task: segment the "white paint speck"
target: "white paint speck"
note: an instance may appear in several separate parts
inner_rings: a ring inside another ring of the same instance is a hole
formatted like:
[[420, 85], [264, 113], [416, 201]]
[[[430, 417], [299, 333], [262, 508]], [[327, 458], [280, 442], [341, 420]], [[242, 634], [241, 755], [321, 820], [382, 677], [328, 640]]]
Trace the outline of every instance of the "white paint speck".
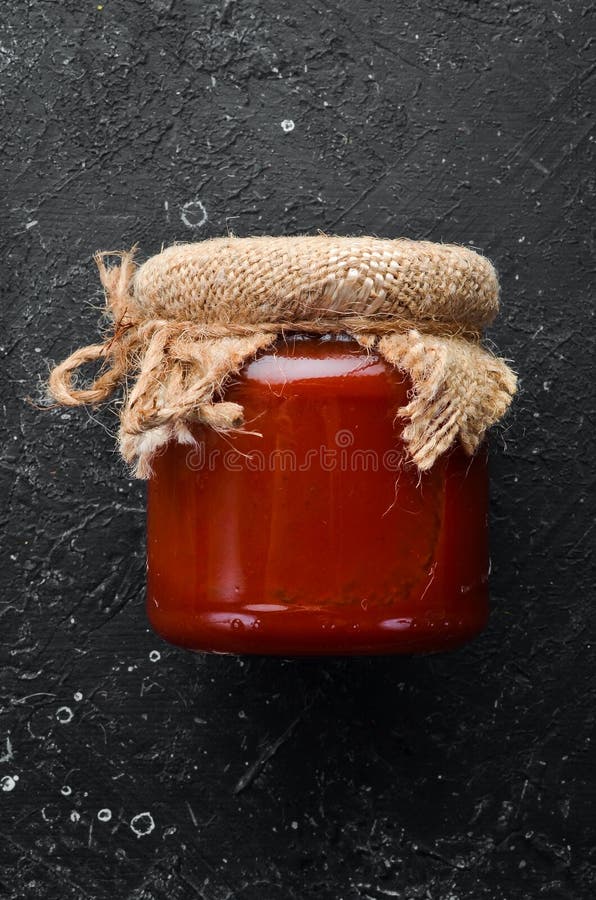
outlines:
[[0, 763], [7, 762], [13, 759], [14, 754], [9, 735], [6, 738], [6, 751], [0, 757]]
[[5, 775], [0, 781], [0, 786], [2, 791], [7, 792], [13, 791], [19, 778], [18, 775], [13, 776]]
[[83, 694], [79, 691], [78, 691], [74, 693], [73, 698], [76, 702], [80, 702], [83, 698]]
[[294, 821], [291, 822], [291, 827], [293, 830], [297, 830], [299, 826], [298, 827], [298, 822], [294, 820]]
[[159, 651], [155, 650], [154, 650], [149, 653], [149, 657], [150, 661], [154, 662], [158, 662], [161, 658], [161, 655]]
[[63, 706], [58, 709], [56, 713], [56, 717], [58, 721], [62, 724], [68, 724], [73, 718], [73, 713], [71, 709], [67, 706]]
[[26, 223], [25, 228], [28, 230], [34, 227], [38, 224], [38, 220], [31, 220], [30, 222]]
[[188, 201], [182, 208], [181, 213], [181, 220], [186, 226], [194, 230], [200, 228], [205, 225], [208, 220], [208, 215], [205, 206], [201, 200]]
[[103, 808], [98, 811], [97, 816], [98, 820], [102, 822], [109, 822], [112, 817], [112, 813], [110, 809], [106, 808]]
[[136, 815], [131, 819], [130, 826], [131, 830], [139, 837], [145, 836], [152, 832], [155, 827], [155, 823], [151, 814], [152, 813], [146, 811]]
[[286, 119], [281, 122], [281, 128], [285, 133], [289, 133], [293, 131], [295, 127], [294, 121], [290, 119]]
[[61, 789], [61, 794], [66, 797], [71, 795], [72, 793], [72, 789], [69, 785], [64, 785]]

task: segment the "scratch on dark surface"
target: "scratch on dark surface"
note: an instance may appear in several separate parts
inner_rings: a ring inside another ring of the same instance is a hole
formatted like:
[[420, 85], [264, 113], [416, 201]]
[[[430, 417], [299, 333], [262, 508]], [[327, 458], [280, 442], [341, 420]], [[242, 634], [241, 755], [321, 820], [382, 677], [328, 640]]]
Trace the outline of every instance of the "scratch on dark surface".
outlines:
[[194, 826], [198, 829], [199, 826], [198, 823], [196, 816], [192, 807], [188, 801], [186, 801], [186, 806], [187, 806], [190, 817]]
[[[44, 859], [42, 855], [29, 848], [24, 847], [9, 835], [0, 833], [0, 839], [8, 846], [14, 847], [21, 854], [23, 859], [29, 858], [33, 860], [47, 871], [52, 882], [62, 882], [77, 891], [77, 896], [81, 898], [89, 898], [89, 900], [94, 900], [94, 895], [89, 893], [82, 885], [72, 879], [63, 866], [57, 867]], [[57, 892], [55, 896], [60, 896]], [[20, 896], [26, 896], [25, 893]]]
[[251, 785], [254, 780], [261, 772], [265, 766], [292, 735], [302, 716], [300, 716], [293, 720], [283, 733], [275, 740], [265, 746], [255, 761], [238, 781], [234, 789], [234, 794], [238, 794]]

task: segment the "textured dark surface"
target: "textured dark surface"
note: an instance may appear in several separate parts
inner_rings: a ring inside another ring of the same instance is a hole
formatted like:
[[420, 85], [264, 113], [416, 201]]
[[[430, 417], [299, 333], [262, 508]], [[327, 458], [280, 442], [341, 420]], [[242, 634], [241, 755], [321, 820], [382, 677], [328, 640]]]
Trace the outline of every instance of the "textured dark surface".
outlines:
[[[3, 495], [0, 765], [0, 896], [8, 898], [78, 898], [291, 900], [589, 898], [596, 894], [594, 598], [587, 559], [593, 543], [593, 310], [589, 208], [594, 176], [589, 114], [593, 50], [590, 3], [556, 0], [404, 2], [204, 2], [181, 0], [78, 2], [4, 0], [0, 46], [3, 164], [9, 199], [2, 219]], [[523, 386], [514, 412], [493, 438], [492, 617], [488, 632], [468, 648], [448, 655], [407, 659], [288, 661], [200, 656], [169, 648], [147, 630], [144, 611], [144, 494], [115, 455], [111, 413], [39, 412], [23, 400], [38, 395], [48, 364], [95, 337], [100, 292], [90, 254], [139, 242], [145, 256], [167, 242], [224, 234], [229, 227], [240, 235], [324, 230], [472, 242], [495, 260], [503, 283], [503, 313], [491, 336], [516, 362]]]

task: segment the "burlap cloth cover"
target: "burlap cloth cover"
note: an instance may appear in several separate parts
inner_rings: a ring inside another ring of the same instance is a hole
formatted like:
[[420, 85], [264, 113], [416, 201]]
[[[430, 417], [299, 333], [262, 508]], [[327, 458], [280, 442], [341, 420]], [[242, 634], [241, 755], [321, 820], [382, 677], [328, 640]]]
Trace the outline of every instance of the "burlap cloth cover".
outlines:
[[[409, 404], [395, 412], [406, 421], [402, 436], [410, 456], [421, 471], [429, 468], [457, 439], [471, 455], [489, 427], [503, 416], [516, 389], [516, 377], [509, 367], [480, 344], [481, 333], [498, 312], [498, 281], [492, 265], [483, 257], [463, 247], [405, 240], [319, 236], [297, 237], [226, 238], [172, 246], [137, 268], [132, 253], [121, 253], [119, 266], [106, 267], [104, 254], [96, 255], [112, 327], [104, 342], [78, 350], [50, 373], [49, 390], [54, 399], [63, 405], [97, 404], [109, 397], [120, 383], [126, 391], [120, 414], [119, 446], [124, 459], [133, 464], [138, 477], [150, 476], [152, 455], [170, 440], [192, 443], [191, 422], [225, 430], [241, 428], [244, 414], [239, 405], [225, 401], [225, 382], [247, 361], [287, 332], [346, 333], [410, 376], [413, 388]], [[73, 374], [82, 364], [99, 360], [105, 365], [89, 388], [74, 387]]]

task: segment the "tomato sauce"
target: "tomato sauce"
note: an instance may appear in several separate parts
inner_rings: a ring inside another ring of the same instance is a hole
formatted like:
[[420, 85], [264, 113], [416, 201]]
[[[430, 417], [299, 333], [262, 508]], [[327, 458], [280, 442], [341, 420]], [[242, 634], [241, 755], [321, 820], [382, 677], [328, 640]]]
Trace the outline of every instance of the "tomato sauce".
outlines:
[[409, 378], [348, 338], [298, 336], [281, 341], [244, 367], [225, 394], [225, 399], [241, 403], [245, 412], [244, 433], [222, 433], [196, 426], [196, 447], [171, 443], [156, 459], [148, 490], [148, 614], [154, 628], [167, 640], [188, 648], [217, 652], [292, 655], [400, 653], [439, 650], [458, 645], [483, 629], [488, 613], [487, 462], [484, 448], [471, 460], [458, 445], [438, 460], [431, 470], [421, 475], [405, 453], [397, 410], [408, 402]]

